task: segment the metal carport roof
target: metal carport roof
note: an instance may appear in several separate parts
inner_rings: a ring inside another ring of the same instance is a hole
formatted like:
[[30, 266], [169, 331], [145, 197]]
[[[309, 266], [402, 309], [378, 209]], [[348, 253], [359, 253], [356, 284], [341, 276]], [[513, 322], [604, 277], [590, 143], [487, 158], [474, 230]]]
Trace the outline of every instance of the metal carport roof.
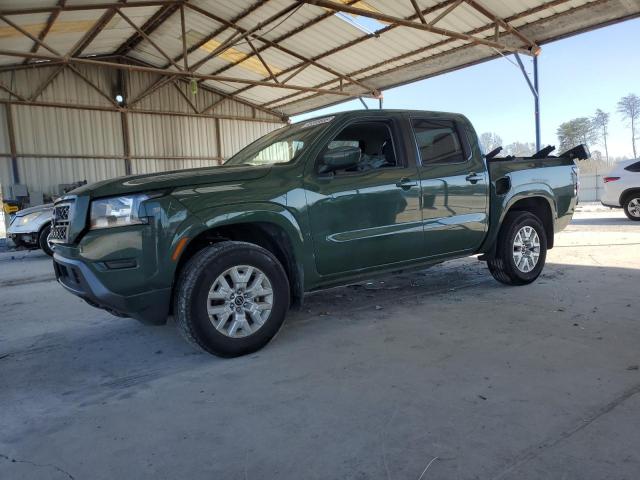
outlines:
[[[144, 71], [159, 74], [158, 80], [141, 95], [147, 95], [174, 79], [190, 82], [195, 89], [203, 86], [284, 118], [357, 96], [378, 97], [383, 89], [439, 74], [513, 52], [532, 55], [540, 54], [540, 45], [553, 40], [640, 15], [640, 0], [397, 0], [217, 0], [176, 0], [99, 2], [83, 0], [23, 0], [19, 2], [2, 0], [0, 4], [0, 69], [36, 68], [55, 64], [73, 66], [92, 63], [108, 68]], [[0, 84], [0, 88], [11, 93], [15, 103], [38, 103], [15, 95], [8, 85]], [[212, 111], [217, 105], [210, 105], [202, 111]], [[127, 104], [141, 99], [126, 99]]]

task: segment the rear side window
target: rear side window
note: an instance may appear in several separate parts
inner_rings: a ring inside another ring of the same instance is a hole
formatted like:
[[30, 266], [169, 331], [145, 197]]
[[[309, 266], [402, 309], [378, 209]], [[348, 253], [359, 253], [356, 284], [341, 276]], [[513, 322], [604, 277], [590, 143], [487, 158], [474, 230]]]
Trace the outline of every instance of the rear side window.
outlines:
[[625, 166], [625, 170], [636, 173], [640, 172], [640, 161], [638, 161], [626, 167]]
[[462, 146], [454, 122], [446, 120], [424, 119], [412, 119], [412, 125], [417, 146], [421, 160], [423, 165], [436, 164], [462, 163], [465, 161]]

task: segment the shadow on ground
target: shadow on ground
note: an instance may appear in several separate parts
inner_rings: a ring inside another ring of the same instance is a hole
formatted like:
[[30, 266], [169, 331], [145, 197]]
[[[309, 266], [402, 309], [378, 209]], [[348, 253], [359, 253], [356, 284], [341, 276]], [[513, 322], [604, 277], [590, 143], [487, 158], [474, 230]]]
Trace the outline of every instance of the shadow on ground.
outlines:
[[4, 320], [0, 325], [0, 406], [3, 436], [0, 440], [0, 478], [166, 478], [267, 478], [292, 479], [373, 478], [416, 479], [429, 465], [428, 478], [599, 478], [634, 478], [640, 468], [640, 433], [634, 426], [640, 413], [638, 359], [637, 286], [640, 282], [640, 269], [549, 264], [539, 281], [527, 287], [505, 287], [493, 281], [483, 264], [471, 259], [451, 262], [423, 271], [402, 274], [309, 295], [302, 311], [292, 313], [283, 330], [267, 348], [250, 356], [225, 361], [197, 351], [178, 337], [172, 325], [151, 328], [92, 309], [51, 282], [36, 283], [29, 292], [8, 286], [0, 293]]

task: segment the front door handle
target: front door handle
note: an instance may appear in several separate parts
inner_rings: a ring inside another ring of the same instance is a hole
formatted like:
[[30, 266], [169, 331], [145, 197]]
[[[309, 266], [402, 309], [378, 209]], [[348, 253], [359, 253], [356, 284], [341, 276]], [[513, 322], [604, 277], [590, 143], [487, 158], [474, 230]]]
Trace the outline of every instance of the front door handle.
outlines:
[[408, 178], [402, 178], [398, 183], [397, 181], [396, 186], [405, 190], [408, 190], [413, 187], [415, 187], [419, 184], [417, 182]]
[[470, 174], [465, 177], [465, 180], [473, 184], [475, 184], [479, 181], [483, 179], [483, 176], [474, 172], [471, 172]]

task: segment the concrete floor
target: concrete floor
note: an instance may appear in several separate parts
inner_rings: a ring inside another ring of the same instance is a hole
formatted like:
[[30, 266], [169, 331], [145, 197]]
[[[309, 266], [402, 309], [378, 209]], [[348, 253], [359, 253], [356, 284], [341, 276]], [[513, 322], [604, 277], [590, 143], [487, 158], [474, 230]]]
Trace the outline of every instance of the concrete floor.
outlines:
[[224, 361], [193, 349], [178, 336], [173, 326], [149, 327], [93, 309], [61, 289], [53, 282], [49, 259], [37, 252], [0, 255], [0, 479], [111, 479], [115, 478], [300, 479], [636, 479], [640, 477], [640, 354], [639, 345], [640, 226], [627, 221], [620, 211], [579, 213], [568, 230], [559, 235], [542, 277], [532, 286], [509, 288], [496, 283], [476, 259], [456, 260], [425, 271], [310, 295], [304, 311], [292, 315], [278, 337], [266, 349], [247, 357]]

